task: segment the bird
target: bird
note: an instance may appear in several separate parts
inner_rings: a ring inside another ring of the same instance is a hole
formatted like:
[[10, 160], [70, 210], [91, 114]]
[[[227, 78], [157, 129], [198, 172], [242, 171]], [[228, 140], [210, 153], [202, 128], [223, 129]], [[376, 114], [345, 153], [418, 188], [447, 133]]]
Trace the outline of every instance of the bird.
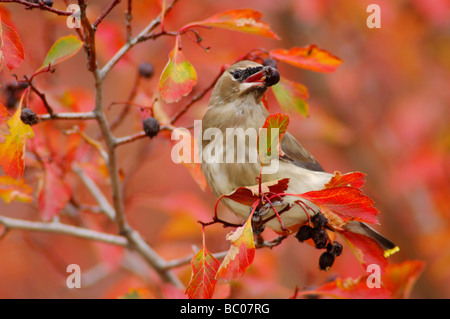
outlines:
[[[278, 170], [274, 173], [260, 175], [261, 163], [257, 161], [250, 161], [251, 153], [257, 152], [256, 145], [250, 145], [250, 139], [245, 140], [245, 161], [225, 161], [226, 154], [231, 153], [236, 160], [238, 151], [236, 143], [231, 143], [223, 138], [215, 149], [214, 159], [220, 158], [222, 161], [211, 160], [210, 139], [204, 139], [204, 133], [211, 129], [218, 130], [225, 136], [229, 128], [242, 128], [241, 132], [251, 129], [258, 131], [263, 125], [270, 114], [262, 102], [262, 97], [269, 87], [279, 82], [280, 74], [274, 66], [261, 64], [254, 61], [244, 60], [229, 66], [218, 79], [212, 91], [208, 107], [202, 119], [200, 140], [198, 144], [202, 155], [201, 168], [207, 182], [216, 198], [230, 194], [239, 187], [248, 187], [256, 184], [258, 175], [263, 183], [285, 178], [289, 178], [288, 188], [284, 193], [299, 194], [311, 191], [322, 190], [334, 175], [326, 172], [316, 159], [288, 132], [283, 135], [280, 142], [282, 152], [278, 162]], [[280, 216], [282, 222], [276, 218], [272, 218], [263, 225], [280, 234], [291, 234], [310, 221], [310, 216], [298, 205], [291, 204], [299, 198], [286, 196], [283, 200], [273, 204], [279, 207], [278, 211], [284, 211]], [[344, 230], [363, 235], [373, 239], [385, 252], [385, 256], [399, 249], [395, 244], [364, 223], [357, 221], [349, 221], [343, 226]], [[223, 203], [237, 216], [244, 221], [249, 217], [250, 207], [227, 198], [223, 198]], [[266, 219], [275, 214], [274, 210], [266, 205], [254, 214], [264, 215]], [[314, 210], [314, 214], [320, 214], [320, 209], [312, 203], [308, 203]]]

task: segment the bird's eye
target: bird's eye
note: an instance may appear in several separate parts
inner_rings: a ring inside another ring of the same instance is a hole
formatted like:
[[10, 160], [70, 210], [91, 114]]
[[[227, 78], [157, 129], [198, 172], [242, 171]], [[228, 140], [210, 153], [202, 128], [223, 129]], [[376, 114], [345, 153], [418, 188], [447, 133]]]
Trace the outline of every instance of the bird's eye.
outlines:
[[237, 70], [230, 72], [233, 77], [235, 80], [239, 80], [241, 79], [243, 74], [242, 70]]

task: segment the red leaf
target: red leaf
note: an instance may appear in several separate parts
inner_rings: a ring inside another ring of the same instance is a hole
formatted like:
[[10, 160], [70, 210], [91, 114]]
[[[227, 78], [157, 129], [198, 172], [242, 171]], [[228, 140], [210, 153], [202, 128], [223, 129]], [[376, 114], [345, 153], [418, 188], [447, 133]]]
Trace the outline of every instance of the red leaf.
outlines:
[[44, 177], [38, 193], [38, 198], [39, 212], [44, 220], [50, 220], [57, 215], [65, 207], [71, 196], [71, 190], [64, 180], [62, 174], [62, 169], [53, 162], [46, 161], [43, 163], [44, 167]]
[[5, 23], [0, 16], [0, 70], [2, 70], [5, 65], [11, 70], [16, 67], [20, 65], [24, 59], [24, 52], [21, 40], [15, 30], [10, 26]]
[[231, 280], [236, 279], [243, 275], [248, 267], [252, 264], [255, 253], [255, 247], [251, 222], [252, 213], [243, 226], [239, 227], [233, 232], [229, 233], [226, 238], [231, 242], [231, 246], [227, 254], [221, 264], [216, 275], [216, 279]]
[[237, 31], [259, 35], [275, 39], [279, 39], [279, 37], [272, 31], [267, 23], [260, 21], [262, 17], [262, 13], [249, 9], [237, 9], [223, 12], [215, 15], [205, 20], [191, 23], [180, 29], [182, 31], [194, 26], [200, 25], [221, 28]]
[[215, 286], [217, 281], [216, 276], [217, 270], [219, 269], [220, 263], [207, 249], [205, 245], [204, 232], [203, 233], [203, 246], [201, 250], [195, 255], [191, 261], [192, 271], [192, 276], [189, 284], [186, 291], [190, 299], [211, 299], [214, 292]]
[[289, 49], [291, 50], [282, 49], [278, 49], [270, 51], [270, 54], [273, 58], [295, 66], [301, 68], [310, 70], [318, 72], [332, 72], [336, 70], [338, 66], [342, 63], [342, 60], [332, 55], [328, 52], [324, 50], [320, 49], [315, 45], [310, 45], [304, 48], [296, 47]]
[[179, 50], [178, 37], [177, 38], [175, 47], [169, 55], [169, 60], [162, 73], [159, 83], [159, 89], [161, 96], [165, 102], [170, 103], [179, 101], [184, 96], [188, 95], [197, 81], [197, 75], [195, 70], [191, 63], [185, 58], [181, 50]]
[[[279, 155], [283, 157], [283, 153], [281, 149], [280, 143], [281, 139], [286, 132], [289, 122], [289, 116], [284, 114], [278, 113], [277, 114], [269, 115], [266, 119], [261, 131], [258, 136], [258, 145], [257, 143], [259, 157], [261, 162], [265, 164], [271, 160]], [[272, 135], [272, 129], [278, 129], [278, 140], [276, 134]], [[273, 151], [274, 145], [276, 145], [278, 152]], [[266, 149], [261, 149], [259, 145], [263, 146], [266, 145]]]
[[330, 180], [325, 186], [327, 188], [339, 187], [343, 186], [347, 186], [351, 187], [360, 188], [364, 185], [365, 181], [364, 179], [366, 175], [366, 174], [359, 172], [348, 173], [343, 175], [342, 176], [340, 172], [336, 171], [335, 171], [333, 176]]
[[320, 287], [314, 290], [303, 291], [296, 294], [301, 296], [316, 295], [320, 295], [335, 298], [369, 299], [404, 298], [408, 298], [411, 290], [414, 284], [424, 268], [424, 263], [420, 261], [410, 261], [408, 260], [400, 264], [394, 264], [387, 266], [385, 274], [381, 276], [381, 287], [370, 288], [367, 284], [368, 274], [355, 279], [349, 278], [345, 279], [339, 278]]
[[368, 265], [373, 264], [377, 264], [380, 268], [383, 274], [388, 264], [387, 258], [384, 255], [384, 251], [382, 247], [373, 239], [364, 235], [355, 233], [348, 231], [339, 231], [339, 234], [343, 236], [343, 237], [362, 266], [366, 269]]
[[313, 191], [302, 194], [298, 196], [312, 202], [320, 208], [322, 212], [332, 225], [339, 228], [348, 221], [353, 221], [351, 220], [373, 223], [378, 223], [376, 216], [380, 212], [373, 206], [375, 202], [363, 194], [359, 189], [352, 187], [335, 187], [333, 188], [328, 188], [317, 191]]
[[[256, 200], [260, 199], [259, 188], [259, 184], [257, 184], [252, 186], [240, 187], [235, 190], [229, 195], [225, 195], [222, 197], [228, 198], [234, 201], [248, 206], [252, 206]], [[261, 193], [282, 193], [288, 188], [289, 178], [282, 179], [261, 183]]]

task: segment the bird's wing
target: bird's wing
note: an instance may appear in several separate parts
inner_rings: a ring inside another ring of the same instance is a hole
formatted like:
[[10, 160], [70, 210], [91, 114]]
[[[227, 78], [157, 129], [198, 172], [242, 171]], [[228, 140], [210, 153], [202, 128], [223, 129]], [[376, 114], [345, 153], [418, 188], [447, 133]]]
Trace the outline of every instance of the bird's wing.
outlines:
[[281, 148], [284, 154], [280, 159], [291, 163], [297, 166], [314, 171], [325, 171], [322, 167], [312, 155], [305, 149], [302, 146], [293, 136], [286, 132], [281, 141]]

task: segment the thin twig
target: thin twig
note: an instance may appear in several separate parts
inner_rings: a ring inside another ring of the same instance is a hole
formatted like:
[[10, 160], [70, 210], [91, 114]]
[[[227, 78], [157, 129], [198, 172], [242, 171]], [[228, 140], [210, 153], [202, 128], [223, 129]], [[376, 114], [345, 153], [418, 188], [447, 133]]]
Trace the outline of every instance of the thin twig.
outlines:
[[0, 3], [15, 3], [20, 4], [25, 6], [25, 8], [30, 10], [36, 8], [54, 13], [58, 15], [65, 16], [69, 16], [73, 13], [71, 12], [55, 9], [53, 7], [47, 6], [41, 1], [37, 3], [31, 3], [25, 0], [0, 0]]
[[37, 115], [37, 117], [40, 122], [50, 120], [83, 120], [96, 119], [95, 114], [92, 112], [69, 112], [67, 113], [57, 113], [49, 114]]
[[98, 241], [124, 247], [128, 246], [128, 241], [126, 237], [104, 233], [80, 227], [65, 224], [58, 222], [38, 222], [0, 216], [0, 224], [2, 224], [8, 229], [17, 229], [63, 234], [85, 239]]
[[[124, 44], [117, 52], [103, 67], [100, 71], [99, 77], [103, 79], [128, 51], [137, 44], [143, 41], [142, 38], [146, 36], [156, 28], [161, 23], [162, 15], [161, 13], [159, 16], [152, 21], [134, 38]], [[167, 15], [178, 1], [179, 0], [175, 0], [169, 5], [168, 5], [163, 15]]]
[[[115, 147], [128, 143], [134, 142], [134, 141], [147, 137], [146, 133], [144, 131], [140, 131], [140, 132], [127, 136], [115, 139]], [[159, 131], [173, 131], [174, 128], [170, 125], [162, 125]]]
[[110, 4], [101, 14], [93, 24], [94, 31], [95, 30], [96, 30], [98, 26], [108, 14], [112, 11], [115, 6], [119, 4], [121, 0], [113, 0]]

